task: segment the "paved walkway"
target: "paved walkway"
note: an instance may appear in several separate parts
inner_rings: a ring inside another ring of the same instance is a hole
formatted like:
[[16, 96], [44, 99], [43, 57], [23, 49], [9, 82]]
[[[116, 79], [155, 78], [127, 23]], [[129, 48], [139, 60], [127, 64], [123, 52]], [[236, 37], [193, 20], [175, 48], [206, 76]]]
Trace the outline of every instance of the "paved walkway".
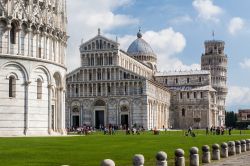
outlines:
[[242, 153], [242, 154], [227, 158], [228, 159], [221, 159], [221, 160], [217, 162], [213, 162], [209, 164], [204, 165], [207, 166], [250, 166], [250, 152], [246, 152]]

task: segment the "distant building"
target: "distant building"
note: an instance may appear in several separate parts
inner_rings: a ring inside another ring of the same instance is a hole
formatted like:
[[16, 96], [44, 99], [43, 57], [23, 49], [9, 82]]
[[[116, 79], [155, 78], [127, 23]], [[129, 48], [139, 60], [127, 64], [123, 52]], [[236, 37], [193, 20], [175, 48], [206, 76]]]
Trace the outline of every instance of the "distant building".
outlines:
[[243, 109], [238, 111], [237, 122], [249, 122], [250, 124], [250, 109]]
[[70, 128], [84, 125], [89, 125], [97, 128], [111, 124], [119, 126], [126, 126], [130, 127], [134, 125], [142, 126], [146, 129], [161, 128], [173, 128], [186, 129], [191, 126], [195, 128], [204, 128], [214, 126], [221, 126], [225, 124], [225, 103], [227, 92], [227, 56], [224, 52], [224, 47], [225, 43], [223, 41], [213, 40], [205, 42], [205, 52], [202, 56], [201, 61], [201, 66], [202, 70], [188, 71], [161, 72], [157, 71], [157, 56], [153, 51], [149, 44], [142, 38], [142, 33], [138, 32], [136, 40], [128, 47], [127, 52], [120, 49], [118, 43], [107, 38], [101, 35], [99, 30], [98, 35], [84, 43], [80, 46], [81, 66], [68, 74], [66, 81], [67, 85], [66, 108], [66, 126]]

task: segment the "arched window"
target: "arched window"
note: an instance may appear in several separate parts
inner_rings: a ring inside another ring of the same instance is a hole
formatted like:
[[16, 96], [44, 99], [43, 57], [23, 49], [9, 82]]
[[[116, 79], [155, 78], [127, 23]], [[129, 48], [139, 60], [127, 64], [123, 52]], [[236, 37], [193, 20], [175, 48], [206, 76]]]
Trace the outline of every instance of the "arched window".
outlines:
[[183, 97], [183, 95], [181, 91], [180, 93], [180, 99], [184, 98]]
[[15, 27], [13, 23], [11, 25], [10, 36], [10, 40], [11, 44], [16, 44], [16, 36]]
[[42, 81], [39, 77], [37, 80], [37, 99], [42, 99], [42, 97], [43, 89], [42, 91], [43, 85]]
[[182, 109], [182, 116], [185, 117], [185, 111], [186, 113], [185, 109]]
[[202, 78], [200, 76], [199, 78], [199, 82], [202, 82]]
[[42, 99], [42, 80], [41, 79], [37, 79], [37, 99]]
[[16, 78], [14, 76], [10, 76], [9, 79], [9, 97], [13, 98], [16, 97]]
[[178, 84], [178, 78], [176, 78], [175, 81], [176, 84]]

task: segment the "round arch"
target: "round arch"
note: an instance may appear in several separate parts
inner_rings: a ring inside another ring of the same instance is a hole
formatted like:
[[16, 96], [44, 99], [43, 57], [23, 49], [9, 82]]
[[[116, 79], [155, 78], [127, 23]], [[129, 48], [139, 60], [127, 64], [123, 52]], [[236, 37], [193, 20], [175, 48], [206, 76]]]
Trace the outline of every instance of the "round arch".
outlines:
[[43, 71], [46, 75], [48, 80], [48, 83], [51, 83], [51, 74], [49, 70], [48, 71], [47, 67], [40, 65], [38, 66], [37, 66], [32, 69], [31, 76], [32, 77], [35, 71], [35, 70], [39, 69]]
[[60, 72], [55, 72], [53, 75], [53, 77], [55, 82], [53, 82], [56, 86], [57, 87], [62, 87], [63, 86], [62, 81], [62, 74], [61, 76]]
[[16, 66], [21, 69], [23, 74], [24, 74], [25, 81], [28, 81], [29, 79], [29, 75], [25, 67], [21, 64], [17, 62], [11, 62], [13, 61], [9, 62], [8, 62], [4, 64], [1, 66], [0, 65], [0, 70], [3, 70], [5, 67], [13, 65]]

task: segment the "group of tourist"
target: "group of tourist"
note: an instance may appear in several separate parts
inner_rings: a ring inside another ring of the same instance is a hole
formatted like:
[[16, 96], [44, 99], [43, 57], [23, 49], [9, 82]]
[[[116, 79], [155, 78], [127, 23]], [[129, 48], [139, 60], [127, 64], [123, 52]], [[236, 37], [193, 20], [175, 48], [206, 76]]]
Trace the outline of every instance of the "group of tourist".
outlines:
[[115, 133], [115, 129], [116, 131], [118, 127], [116, 126], [114, 126], [110, 124], [108, 127], [105, 127], [101, 126], [100, 130], [103, 130], [105, 136], [106, 135], [114, 135]]
[[129, 134], [136, 135], [140, 135], [140, 133], [145, 131], [146, 130], [142, 127], [144, 126], [134, 127], [136, 126], [132, 127], [131, 129], [129, 128], [126, 129], [126, 135], [131, 135]]
[[[215, 127], [216, 126], [211, 126], [210, 131], [209, 133], [209, 129], [207, 126], [206, 131], [206, 135], [210, 135], [208, 134], [213, 135], [224, 135], [225, 133], [225, 127], [221, 126]], [[231, 136], [231, 128], [229, 132], [230, 134]]]
[[[137, 126], [135, 125], [130, 128], [125, 125], [126, 126], [119, 126], [110, 124], [107, 126], [100, 125], [99, 127], [99, 131], [104, 133], [104, 135], [113, 135], [115, 134], [117, 130], [125, 131], [125, 134], [128, 135], [140, 135], [140, 133], [145, 131], [146, 130], [142, 127], [144, 126]], [[87, 135], [95, 131], [95, 127], [94, 129], [92, 126], [85, 125], [78, 127], [67, 128], [67, 132], [70, 133], [74, 133]], [[224, 135], [227, 128], [218, 126], [219, 127], [212, 126], [209, 128], [208, 126], [206, 129], [206, 135]], [[185, 134], [186, 136], [190, 136], [195, 137], [196, 135], [191, 126], [190, 126]], [[160, 131], [155, 128], [151, 130], [155, 136], [160, 134]], [[228, 133], [230, 136], [231, 134], [232, 129], [230, 126], [228, 129], [227, 127]], [[165, 132], [168, 130], [163, 127], [163, 129]]]
[[67, 132], [70, 133], [74, 133], [87, 135], [93, 132], [94, 131], [92, 127], [90, 126], [88, 126], [84, 124], [83, 126], [77, 127], [67, 128]]
[[[206, 135], [224, 135], [226, 130], [226, 128], [222, 126], [214, 127], [216, 126], [212, 126], [209, 128], [210, 127], [206, 127]], [[185, 136], [190, 136], [195, 137], [196, 135], [193, 131], [192, 127], [190, 126], [187, 131], [186, 133], [185, 131]], [[232, 128], [230, 126], [228, 129], [228, 134], [231, 135]]]

